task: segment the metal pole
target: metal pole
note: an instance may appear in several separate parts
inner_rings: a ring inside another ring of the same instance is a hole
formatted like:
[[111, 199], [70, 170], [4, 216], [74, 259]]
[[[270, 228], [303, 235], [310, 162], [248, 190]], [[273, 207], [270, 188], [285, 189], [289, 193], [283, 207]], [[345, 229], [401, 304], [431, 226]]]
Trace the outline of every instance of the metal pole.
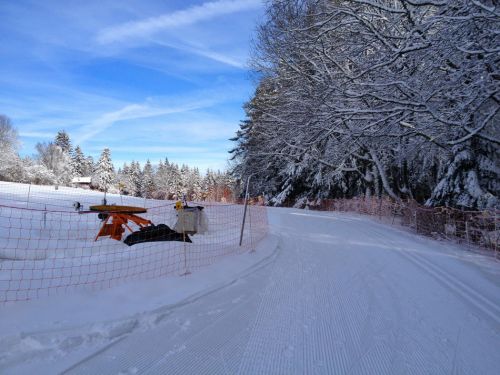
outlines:
[[27, 207], [29, 206], [30, 198], [31, 182], [28, 187], [28, 192], [26, 206]]
[[240, 237], [239, 246], [242, 246], [243, 235], [245, 223], [247, 209], [248, 201], [248, 192], [250, 180], [252, 175], [250, 175], [247, 180], [247, 183], [245, 195], [245, 200], [244, 213], [243, 217], [241, 230]]
[[469, 227], [466, 215], [465, 218], [465, 227], [466, 241], [469, 246], [470, 246], [469, 233]]
[[184, 258], [184, 262], [185, 272], [180, 276], [186, 276], [191, 274], [191, 272], [188, 267], [187, 252], [187, 248], [185, 239], [186, 235], [184, 231], [183, 234], [183, 242]]
[[250, 237], [251, 253], [256, 251], [256, 250], [253, 243], [253, 233], [252, 226], [251, 211], [251, 207], [248, 212], [249, 219]]
[[[492, 244], [494, 248], [495, 256], [497, 258], [498, 258], [497, 251], [498, 251], [498, 247], [497, 222], [497, 214], [496, 210], [493, 211], [494, 215], [493, 219], [494, 225], [494, 229], [495, 237], [493, 238], [494, 242]], [[491, 242], [491, 239], [490, 240]]]
[[500, 254], [498, 247], [498, 238], [497, 215], [497, 211], [495, 208], [494, 213], [494, 226], [495, 232], [494, 230], [495, 236], [494, 241], [495, 254], [498, 259], [500, 259], [499, 255], [497, 254]]

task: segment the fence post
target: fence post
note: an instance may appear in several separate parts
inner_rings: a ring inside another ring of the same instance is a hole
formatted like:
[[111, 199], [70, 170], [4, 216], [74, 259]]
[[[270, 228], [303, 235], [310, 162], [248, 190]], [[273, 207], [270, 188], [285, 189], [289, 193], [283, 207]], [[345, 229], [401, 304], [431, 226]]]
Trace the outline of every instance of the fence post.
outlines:
[[185, 234], [183, 231], [183, 245], [184, 263], [184, 273], [180, 275], [182, 276], [186, 276], [191, 274], [191, 272], [188, 267], [187, 255], [187, 251], [185, 239]]
[[247, 183], [245, 195], [245, 201], [244, 212], [243, 216], [241, 229], [240, 236], [239, 246], [242, 246], [242, 244], [244, 229], [246, 216], [248, 201], [248, 194], [250, 180], [252, 176], [253, 175], [250, 175], [247, 180]]
[[382, 207], [382, 199], [380, 198], [378, 198], [379, 202], [379, 210], [378, 208], [379, 214], [379, 219], [381, 222], [382, 216], [382, 211], [381, 213]]
[[43, 224], [45, 230], [46, 227], [46, 223], [47, 211], [46, 204], [44, 207]]
[[471, 246], [470, 245], [469, 230], [468, 220], [467, 222], [467, 217], [465, 214], [465, 230], [467, 245]]
[[254, 246], [253, 237], [252, 222], [251, 215], [251, 211], [252, 207], [251, 206], [248, 212], [249, 220], [250, 233], [251, 253], [255, 252], [256, 250]]
[[[191, 274], [191, 272], [188, 267], [187, 253], [185, 224], [185, 217], [182, 217], [181, 226], [181, 228], [183, 236], [183, 244], [184, 264], [184, 273], [180, 275], [182, 276], [186, 276]], [[180, 212], [181, 214], [183, 209], [182, 207], [179, 211], [178, 216]]]
[[495, 234], [494, 243], [495, 254], [496, 258], [499, 258], [499, 253], [498, 255], [499, 250], [498, 248], [499, 236], [498, 232], [499, 228], [497, 226], [497, 219], [498, 221], [497, 215], [497, 211], [495, 208], [494, 213], [494, 236]]
[[30, 197], [31, 183], [28, 186], [28, 192], [26, 206], [27, 208], [29, 205]]

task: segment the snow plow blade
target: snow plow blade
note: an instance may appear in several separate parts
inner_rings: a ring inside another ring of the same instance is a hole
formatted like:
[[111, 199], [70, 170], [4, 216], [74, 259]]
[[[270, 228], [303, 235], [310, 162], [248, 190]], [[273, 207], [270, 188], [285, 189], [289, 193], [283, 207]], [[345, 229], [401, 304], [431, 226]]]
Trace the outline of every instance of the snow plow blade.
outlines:
[[165, 224], [160, 224], [158, 225], [151, 225], [133, 233], [125, 238], [124, 243], [130, 246], [140, 243], [148, 242], [169, 241], [192, 242], [188, 235], [186, 234], [179, 233], [173, 230]]

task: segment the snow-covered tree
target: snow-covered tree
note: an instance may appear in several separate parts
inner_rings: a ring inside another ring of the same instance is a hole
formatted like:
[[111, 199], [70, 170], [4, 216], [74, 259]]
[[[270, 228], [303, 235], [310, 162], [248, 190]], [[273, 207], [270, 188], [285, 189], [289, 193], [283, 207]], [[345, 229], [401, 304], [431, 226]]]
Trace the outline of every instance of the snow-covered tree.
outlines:
[[143, 196], [147, 198], [151, 198], [152, 197], [155, 190], [154, 173], [152, 165], [149, 159], [148, 159], [144, 167], [142, 175], [142, 190]]
[[182, 197], [180, 196], [188, 195], [189, 191], [189, 179], [190, 171], [188, 166], [184, 164], [183, 164], [180, 169], [180, 177], [179, 192], [178, 196]]
[[119, 168], [117, 172], [117, 186], [120, 193], [126, 195], [130, 194], [129, 187], [129, 177], [130, 173], [128, 164], [124, 163], [122, 168]]
[[79, 145], [74, 150], [72, 154], [72, 165], [73, 171], [75, 176], [79, 176], [80, 177], [86, 176], [84, 172], [87, 172], [86, 160], [84, 155]]
[[16, 150], [18, 146], [18, 137], [17, 132], [14, 128], [10, 119], [10, 118], [4, 115], [0, 115], [0, 149], [3, 151], [10, 149]]
[[275, 205], [305, 197], [313, 199], [328, 197], [385, 194], [397, 199], [409, 197], [423, 202], [432, 195], [428, 203], [478, 208], [497, 204], [498, 186], [498, 154], [492, 151], [499, 148], [499, 110], [498, 29], [500, 18], [491, 1], [456, 0], [452, 1], [353, 0], [349, 1], [296, 0], [268, 3], [266, 19], [260, 27], [253, 64], [261, 79], [254, 96], [245, 108], [247, 116], [235, 138], [234, 160], [238, 163], [233, 172], [240, 179], [253, 174], [253, 195], [264, 191]]
[[23, 178], [19, 180], [20, 182], [36, 184], [43, 185], [50, 185], [57, 184], [58, 180], [53, 171], [47, 168], [46, 166], [28, 158], [23, 160]]
[[38, 161], [55, 175], [57, 184], [66, 185], [70, 183], [73, 177], [73, 170], [70, 155], [54, 143], [49, 142], [47, 143], [38, 143], [36, 147], [38, 154]]
[[171, 163], [168, 173], [169, 173], [169, 181], [170, 183], [168, 188], [169, 192], [170, 199], [182, 199], [182, 180], [180, 171], [178, 165], [175, 163]]
[[62, 149], [62, 151], [67, 153], [71, 153], [72, 147], [71, 148], [71, 143], [69, 135], [63, 130], [57, 132], [57, 134], [54, 141], [54, 144]]
[[17, 180], [16, 174], [19, 172], [21, 161], [17, 153], [18, 141], [18, 137], [17, 133], [8, 117], [4, 115], [0, 115], [0, 180], [13, 181]]
[[154, 179], [155, 188], [154, 197], [158, 199], [168, 199], [168, 192], [166, 187], [168, 186], [168, 159], [166, 159], [164, 164], [163, 160], [160, 160], [155, 174]]
[[96, 168], [92, 177], [92, 184], [98, 188], [99, 190], [106, 191], [110, 188], [112, 184], [115, 179], [114, 167], [111, 160], [111, 156], [109, 148], [105, 148], [101, 154], [100, 158], [97, 164]]
[[139, 197], [142, 196], [142, 177], [141, 168], [139, 162], [132, 161], [129, 169], [128, 190], [131, 195]]
[[189, 196], [191, 200], [201, 200], [202, 198], [202, 179], [198, 168], [194, 167], [196, 168], [191, 169], [189, 175], [188, 181], [189, 191]]
[[88, 176], [86, 177], [92, 176], [94, 170], [96, 166], [94, 162], [94, 161], [93, 157], [89, 155], [85, 159], [85, 163], [84, 161], [82, 170], [83, 176]]

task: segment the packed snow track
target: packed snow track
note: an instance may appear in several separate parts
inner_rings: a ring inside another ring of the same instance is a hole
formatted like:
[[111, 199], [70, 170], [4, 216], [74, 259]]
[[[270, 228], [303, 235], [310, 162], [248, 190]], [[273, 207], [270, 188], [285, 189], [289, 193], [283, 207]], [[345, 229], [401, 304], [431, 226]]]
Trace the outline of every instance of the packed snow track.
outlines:
[[64, 373], [75, 374], [497, 374], [500, 366], [500, 263], [489, 257], [466, 251], [456, 246], [419, 237], [361, 216], [285, 209], [270, 209], [271, 234], [279, 236], [278, 247], [272, 256], [261, 262], [232, 282], [173, 308], [165, 314], [154, 328], [124, 335], [67, 368]]

